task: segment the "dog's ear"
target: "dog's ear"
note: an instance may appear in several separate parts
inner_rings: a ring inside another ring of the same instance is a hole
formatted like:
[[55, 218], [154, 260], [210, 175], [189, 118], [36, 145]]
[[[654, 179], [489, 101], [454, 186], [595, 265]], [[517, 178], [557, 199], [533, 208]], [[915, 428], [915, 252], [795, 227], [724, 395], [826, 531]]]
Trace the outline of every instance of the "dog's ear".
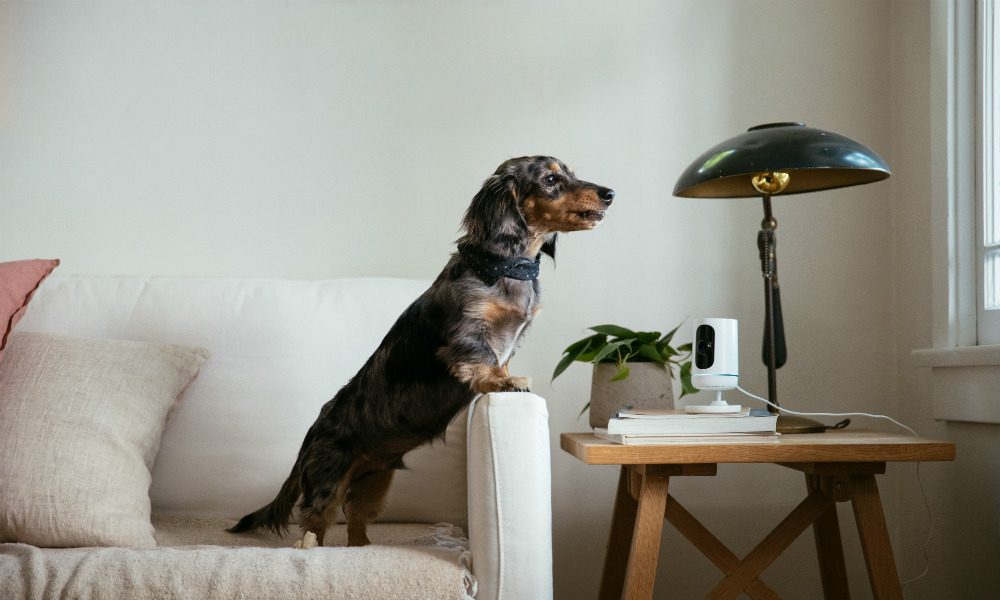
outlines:
[[515, 184], [516, 178], [512, 175], [498, 171], [484, 182], [482, 187], [472, 200], [463, 220], [463, 225], [469, 235], [488, 251], [503, 255], [519, 254], [525, 250], [527, 243], [528, 227], [519, 208]]
[[546, 240], [542, 246], [541, 252], [550, 256], [554, 262], [556, 255], [556, 251], [557, 233], [552, 233]]

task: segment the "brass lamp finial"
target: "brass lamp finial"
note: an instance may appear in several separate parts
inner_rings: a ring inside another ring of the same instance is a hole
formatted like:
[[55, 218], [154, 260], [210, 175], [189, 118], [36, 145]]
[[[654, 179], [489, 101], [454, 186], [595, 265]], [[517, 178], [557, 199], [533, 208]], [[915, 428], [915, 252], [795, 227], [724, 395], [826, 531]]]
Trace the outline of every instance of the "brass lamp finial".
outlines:
[[755, 189], [762, 194], [769, 195], [778, 194], [786, 188], [790, 180], [789, 172], [776, 171], [758, 174], [752, 177], [752, 184]]

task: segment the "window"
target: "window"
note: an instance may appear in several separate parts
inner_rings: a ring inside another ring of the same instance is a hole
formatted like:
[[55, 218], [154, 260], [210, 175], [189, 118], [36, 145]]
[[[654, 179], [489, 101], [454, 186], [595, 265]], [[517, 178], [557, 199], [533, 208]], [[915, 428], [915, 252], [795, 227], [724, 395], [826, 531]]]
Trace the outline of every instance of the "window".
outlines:
[[1000, 70], [1000, 0], [954, 1], [932, 3], [931, 102], [934, 141], [932, 165], [935, 202], [932, 216], [933, 276], [934, 349], [913, 351], [915, 365], [931, 367], [933, 414], [936, 419], [1000, 424], [1000, 398], [996, 395], [1000, 380], [1000, 190], [997, 180], [1000, 175]]
[[977, 128], [979, 153], [977, 184], [977, 256], [980, 267], [977, 279], [977, 344], [1000, 344], [1000, 188], [996, 163], [1000, 156], [1000, 78], [997, 74], [1000, 52], [1000, 21], [997, 14], [996, 0], [981, 0], [978, 4], [977, 24], [978, 38], [976, 53], [978, 110]]

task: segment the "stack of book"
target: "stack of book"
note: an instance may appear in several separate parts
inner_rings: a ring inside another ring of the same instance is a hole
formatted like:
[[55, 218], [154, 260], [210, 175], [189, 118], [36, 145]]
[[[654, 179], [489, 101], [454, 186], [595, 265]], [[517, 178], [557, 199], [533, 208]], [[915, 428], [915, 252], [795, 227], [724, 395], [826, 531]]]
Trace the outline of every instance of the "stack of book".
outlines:
[[600, 438], [626, 445], [694, 444], [703, 443], [777, 443], [779, 435], [776, 431], [777, 416], [764, 409], [753, 409], [745, 406], [741, 412], [724, 414], [690, 414], [683, 410], [667, 409], [631, 409], [620, 411], [610, 420], [607, 428], [595, 428], [595, 435]]

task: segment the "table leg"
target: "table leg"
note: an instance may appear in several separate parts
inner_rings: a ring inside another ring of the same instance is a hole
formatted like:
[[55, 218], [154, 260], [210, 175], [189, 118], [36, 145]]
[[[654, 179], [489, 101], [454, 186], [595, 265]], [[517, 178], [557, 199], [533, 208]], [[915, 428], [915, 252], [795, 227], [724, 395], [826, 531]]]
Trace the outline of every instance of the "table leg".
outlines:
[[901, 600], [903, 596], [878, 490], [874, 475], [851, 475], [852, 502], [866, 565], [874, 598], [878, 600]]
[[652, 597], [668, 492], [669, 477], [665, 476], [651, 475], [647, 473], [641, 477], [639, 484], [638, 504], [625, 583], [625, 597], [629, 600], [650, 600]]
[[620, 600], [625, 578], [638, 504], [632, 497], [628, 488], [630, 470], [626, 467], [622, 467], [616, 497], [598, 597], [601, 600]]
[[[838, 520], [836, 504], [834, 503], [821, 514], [813, 524], [815, 542], [825, 600], [848, 600], [850, 596]], [[806, 474], [807, 492], [811, 493], [821, 488], [821, 475]]]

